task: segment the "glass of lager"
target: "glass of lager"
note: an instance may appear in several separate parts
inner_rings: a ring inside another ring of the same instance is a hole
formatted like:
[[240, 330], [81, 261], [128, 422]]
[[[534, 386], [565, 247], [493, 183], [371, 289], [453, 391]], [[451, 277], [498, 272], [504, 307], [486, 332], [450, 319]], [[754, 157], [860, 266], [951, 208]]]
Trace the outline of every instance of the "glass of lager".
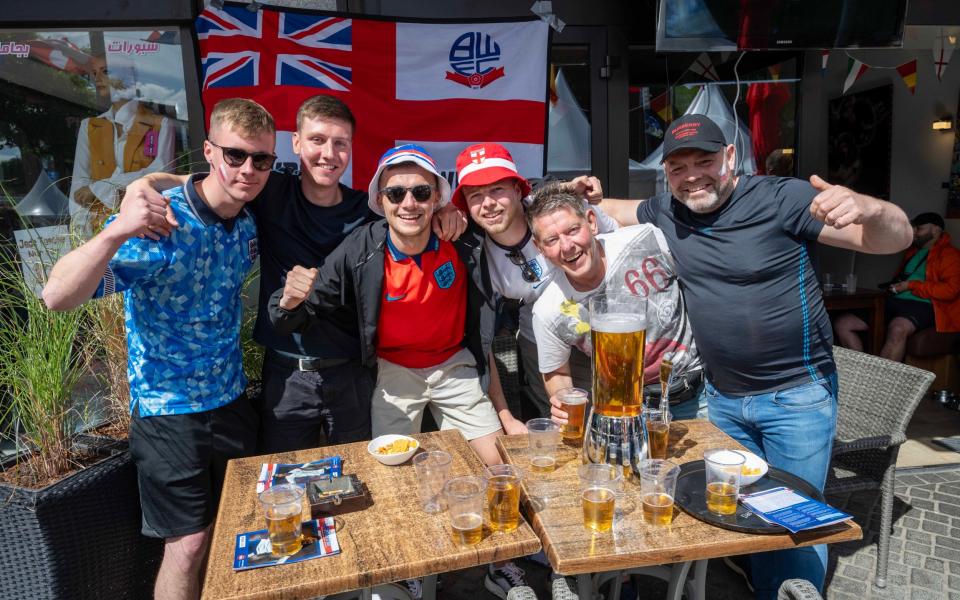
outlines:
[[585, 464], [579, 467], [578, 471], [584, 520], [584, 527], [600, 532], [606, 532], [612, 530], [616, 496], [619, 491], [622, 478], [622, 468], [600, 463], [602, 464]]
[[490, 521], [491, 530], [495, 533], [508, 533], [516, 530], [519, 525], [519, 514], [520, 484], [523, 478], [523, 472], [515, 466], [507, 464], [487, 466], [483, 471], [487, 487], [486, 492]]
[[706, 483], [706, 503], [709, 511], [719, 515], [732, 515], [736, 513], [738, 497], [741, 479], [741, 470], [746, 458], [741, 454], [727, 450], [715, 449], [704, 452]]
[[676, 485], [680, 470], [675, 464], [665, 460], [657, 459], [644, 459], [641, 464], [640, 475], [642, 507], [642, 512], [644, 521], [653, 525], [660, 526], [670, 525], [672, 521]]
[[446, 481], [452, 459], [451, 455], [444, 451], [420, 452], [412, 458], [417, 478], [418, 492], [422, 509], [428, 513], [436, 513], [445, 509], [445, 503], [442, 493], [443, 487]]
[[669, 411], [666, 412], [666, 420], [664, 420], [664, 414], [660, 409], [648, 406], [643, 408], [643, 413], [647, 429], [648, 437], [648, 442], [649, 458], [654, 459], [666, 459], [668, 453], [670, 421], [671, 417]]
[[527, 421], [526, 425], [528, 432], [530, 459], [530, 472], [552, 472], [556, 467], [556, 449], [560, 441], [560, 426], [548, 418], [537, 418]]
[[582, 389], [572, 387], [561, 389], [556, 395], [561, 404], [561, 409], [567, 413], [567, 423], [561, 427], [562, 439], [580, 444], [583, 440], [585, 415], [588, 399], [588, 392]]
[[483, 514], [483, 503], [486, 496], [486, 483], [484, 479], [474, 476], [463, 476], [449, 479], [444, 486], [444, 492], [449, 510], [453, 542], [461, 546], [467, 546], [479, 543], [482, 538]]
[[592, 345], [593, 377], [593, 409], [598, 414], [610, 417], [632, 417], [641, 415], [646, 323], [646, 299], [628, 294], [599, 294], [590, 298], [590, 321]]
[[259, 500], [266, 518], [267, 527], [273, 556], [278, 557], [292, 555], [301, 550], [302, 540], [302, 517], [304, 488], [293, 484], [278, 484], [265, 490], [259, 494]]

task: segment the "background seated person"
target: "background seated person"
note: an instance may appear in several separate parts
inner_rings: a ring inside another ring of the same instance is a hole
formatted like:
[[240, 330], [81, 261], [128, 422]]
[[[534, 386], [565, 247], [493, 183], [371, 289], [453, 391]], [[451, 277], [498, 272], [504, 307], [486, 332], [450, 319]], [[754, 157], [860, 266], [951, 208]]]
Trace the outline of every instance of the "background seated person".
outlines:
[[[886, 339], [881, 352], [882, 357], [897, 361], [904, 360], [907, 338], [918, 330], [936, 327], [937, 332], [943, 333], [960, 331], [960, 251], [952, 245], [950, 235], [944, 231], [944, 219], [936, 213], [922, 213], [911, 221], [914, 234], [913, 245], [907, 251], [894, 279], [889, 285], [891, 296], [886, 299], [885, 308], [887, 323]], [[834, 327], [838, 343], [848, 348], [863, 352], [863, 343], [858, 333], [868, 331], [868, 325], [856, 315], [846, 313], [836, 318]]]

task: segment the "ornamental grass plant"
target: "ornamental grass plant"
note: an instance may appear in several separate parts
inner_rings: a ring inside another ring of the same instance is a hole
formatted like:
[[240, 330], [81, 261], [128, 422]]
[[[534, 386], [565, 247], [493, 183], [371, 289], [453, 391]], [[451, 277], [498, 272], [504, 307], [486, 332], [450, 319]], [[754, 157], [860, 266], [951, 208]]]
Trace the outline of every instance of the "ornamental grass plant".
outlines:
[[18, 448], [28, 452], [19, 456], [11, 483], [28, 487], [39, 486], [54, 480], [78, 466], [78, 456], [74, 448], [74, 429], [80, 412], [73, 404], [73, 391], [87, 370], [87, 348], [92, 341], [82, 334], [90, 328], [90, 313], [87, 307], [61, 312], [49, 311], [27, 282], [19, 260], [8, 253], [0, 258], [0, 382], [8, 400], [2, 407], [3, 416], [13, 424], [11, 433]]

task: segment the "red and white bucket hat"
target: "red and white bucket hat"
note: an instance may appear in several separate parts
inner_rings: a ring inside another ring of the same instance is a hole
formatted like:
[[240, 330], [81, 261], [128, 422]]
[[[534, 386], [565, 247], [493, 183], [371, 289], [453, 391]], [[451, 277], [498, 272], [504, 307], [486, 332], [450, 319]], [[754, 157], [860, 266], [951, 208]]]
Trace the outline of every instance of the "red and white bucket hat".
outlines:
[[507, 178], [515, 179], [521, 186], [521, 193], [523, 197], [530, 194], [531, 188], [527, 180], [520, 175], [516, 165], [509, 151], [502, 145], [495, 143], [482, 143], [469, 146], [458, 155], [456, 165], [458, 176], [458, 187], [453, 191], [452, 200], [455, 206], [464, 211], [468, 211], [465, 198], [462, 190], [463, 186], [483, 186]]

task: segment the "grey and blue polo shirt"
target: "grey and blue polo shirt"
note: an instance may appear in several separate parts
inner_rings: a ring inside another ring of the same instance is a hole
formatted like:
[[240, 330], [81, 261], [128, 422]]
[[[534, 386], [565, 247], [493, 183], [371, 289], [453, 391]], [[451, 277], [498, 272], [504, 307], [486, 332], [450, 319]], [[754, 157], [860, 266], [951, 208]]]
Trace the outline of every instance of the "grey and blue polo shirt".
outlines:
[[206, 174], [191, 176], [186, 185], [165, 192], [179, 225], [170, 235], [159, 240], [132, 238], [126, 241], [111, 260], [94, 297], [99, 297], [116, 292], [123, 292], [128, 351], [128, 374], [131, 390], [131, 412], [144, 417], [208, 411], [230, 403], [244, 391], [246, 385], [239, 340], [242, 285], [257, 256], [257, 232], [253, 217], [245, 209], [235, 217], [223, 220], [198, 195], [195, 186]]

